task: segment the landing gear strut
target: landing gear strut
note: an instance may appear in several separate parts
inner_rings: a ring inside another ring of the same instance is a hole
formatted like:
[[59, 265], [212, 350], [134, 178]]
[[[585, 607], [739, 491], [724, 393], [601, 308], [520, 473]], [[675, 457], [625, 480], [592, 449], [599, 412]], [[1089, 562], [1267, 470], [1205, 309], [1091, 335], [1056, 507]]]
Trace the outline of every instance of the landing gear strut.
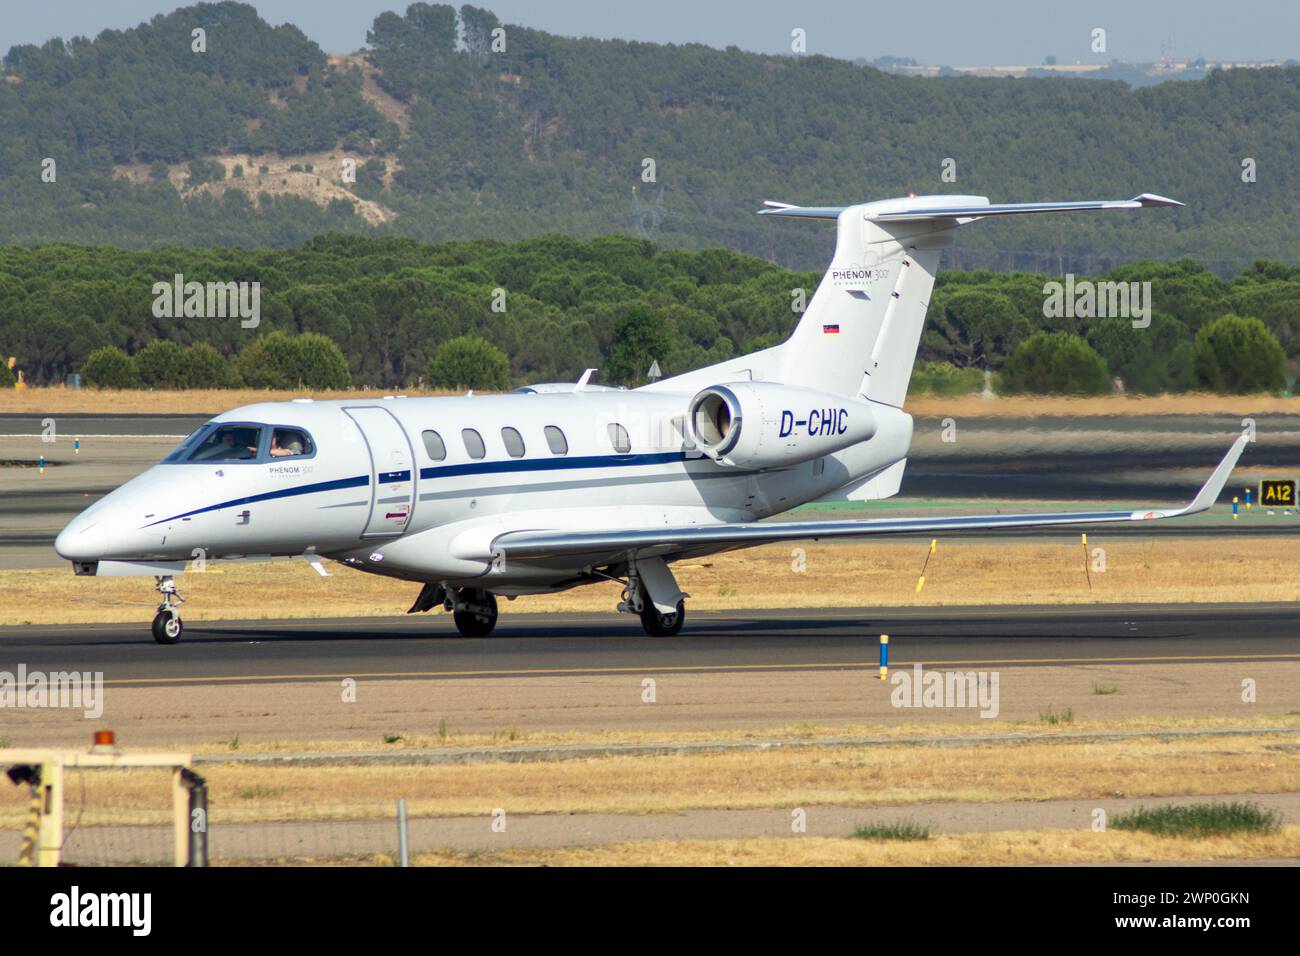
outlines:
[[470, 588], [461, 588], [446, 600], [451, 604], [455, 624], [462, 636], [478, 638], [490, 636], [497, 621], [498, 611], [496, 599], [493, 594], [485, 590]]
[[[677, 587], [669, 570], [661, 559], [630, 561], [627, 581], [617, 608], [619, 612], [638, 615], [647, 634], [653, 637], [671, 637], [679, 633], [683, 627], [685, 615], [685, 595]], [[660, 589], [660, 593], [667, 592], [678, 597], [674, 610], [662, 613], [656, 605], [646, 581], [647, 573], [652, 576], [652, 580]]]
[[180, 641], [183, 631], [183, 624], [179, 612], [179, 605], [185, 601], [177, 591], [173, 576], [167, 575], [156, 577], [156, 590], [162, 595], [162, 599], [152, 623], [152, 634], [156, 642], [163, 644], [175, 644]]

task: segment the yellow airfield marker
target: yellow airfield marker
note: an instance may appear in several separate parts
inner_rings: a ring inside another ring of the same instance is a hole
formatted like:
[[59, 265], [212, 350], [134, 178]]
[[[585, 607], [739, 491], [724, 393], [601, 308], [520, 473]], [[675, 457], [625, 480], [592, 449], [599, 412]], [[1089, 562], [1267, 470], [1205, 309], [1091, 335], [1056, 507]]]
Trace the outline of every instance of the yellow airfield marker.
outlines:
[[1081, 544], [1085, 571], [1085, 575], [1087, 579], [1089, 590], [1092, 589], [1087, 550], [1087, 538], [1086, 533], [1081, 533]]
[[935, 554], [937, 547], [937, 539], [932, 539], [929, 550], [928, 550], [915, 590], [916, 595], [920, 593], [925, 583], [925, 573], [931, 556]]

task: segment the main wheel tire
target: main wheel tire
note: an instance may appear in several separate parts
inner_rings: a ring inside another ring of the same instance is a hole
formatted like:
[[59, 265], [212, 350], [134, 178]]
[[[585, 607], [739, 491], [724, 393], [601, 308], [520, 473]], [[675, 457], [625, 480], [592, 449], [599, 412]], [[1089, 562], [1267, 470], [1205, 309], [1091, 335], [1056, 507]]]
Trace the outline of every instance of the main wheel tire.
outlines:
[[648, 635], [656, 637], [671, 637], [679, 633], [684, 624], [685, 612], [684, 600], [679, 600], [675, 612], [664, 614], [658, 611], [647, 596], [640, 615], [643, 626]]
[[476, 589], [464, 589], [461, 594], [465, 601], [483, 606], [491, 612], [484, 616], [477, 612], [456, 610], [453, 614], [455, 625], [462, 636], [476, 638], [487, 637], [493, 632], [496, 623], [498, 612], [495, 596], [489, 592]]
[[154, 640], [158, 643], [169, 645], [178, 643], [183, 633], [184, 625], [179, 615], [168, 611], [159, 611], [153, 620], [151, 629]]

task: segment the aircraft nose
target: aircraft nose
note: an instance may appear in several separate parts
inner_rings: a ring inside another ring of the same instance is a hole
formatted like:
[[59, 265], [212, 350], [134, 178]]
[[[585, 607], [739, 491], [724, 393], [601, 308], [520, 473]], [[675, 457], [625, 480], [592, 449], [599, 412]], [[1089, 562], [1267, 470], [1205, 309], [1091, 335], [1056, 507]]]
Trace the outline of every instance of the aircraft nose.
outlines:
[[64, 559], [74, 561], [92, 561], [104, 558], [108, 545], [108, 537], [104, 528], [93, 520], [89, 521], [78, 518], [69, 523], [56, 537], [55, 550]]

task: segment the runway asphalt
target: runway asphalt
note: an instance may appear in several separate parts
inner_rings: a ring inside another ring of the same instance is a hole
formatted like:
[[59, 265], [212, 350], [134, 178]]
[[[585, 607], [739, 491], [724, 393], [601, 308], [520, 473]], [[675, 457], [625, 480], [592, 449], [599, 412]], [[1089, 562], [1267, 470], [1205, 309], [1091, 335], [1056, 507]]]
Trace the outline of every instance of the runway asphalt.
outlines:
[[459, 637], [445, 614], [393, 618], [189, 623], [179, 646], [157, 646], [148, 635], [148, 623], [0, 628], [0, 669], [103, 671], [106, 685], [144, 686], [359, 678], [539, 678], [626, 673], [796, 671], [875, 667], [881, 632], [890, 634], [890, 666], [1005, 667], [1071, 664], [1187, 663], [1300, 660], [1300, 603], [1238, 605], [929, 608], [872, 610], [701, 612], [689, 615], [685, 631], [673, 639], [649, 639], [632, 619], [606, 614], [502, 614], [494, 637], [470, 640]]

